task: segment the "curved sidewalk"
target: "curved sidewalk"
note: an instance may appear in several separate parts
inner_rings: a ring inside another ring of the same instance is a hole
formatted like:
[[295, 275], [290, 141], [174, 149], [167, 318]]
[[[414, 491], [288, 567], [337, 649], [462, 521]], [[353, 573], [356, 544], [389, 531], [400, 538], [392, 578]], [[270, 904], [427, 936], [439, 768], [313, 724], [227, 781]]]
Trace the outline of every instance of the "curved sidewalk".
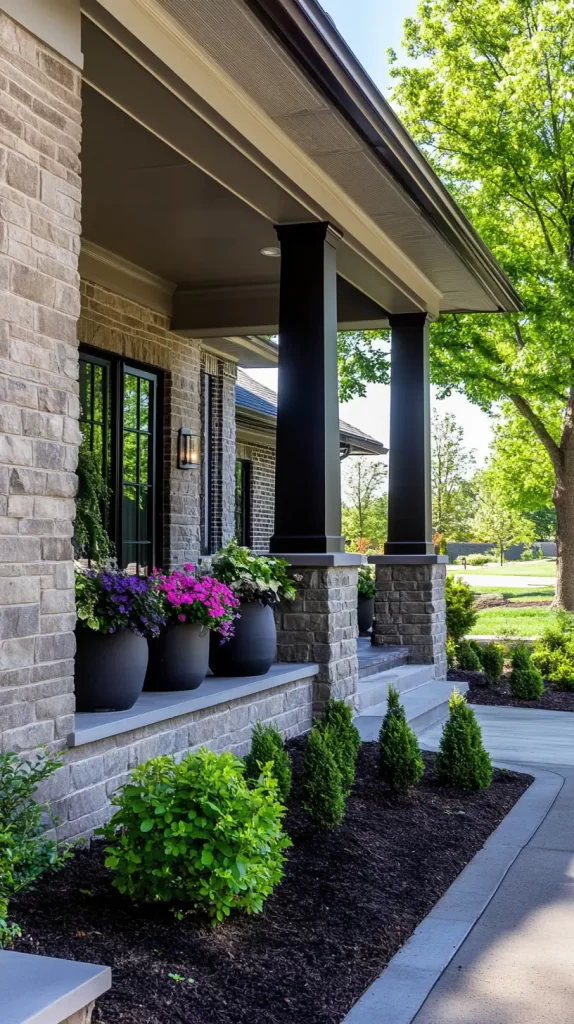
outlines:
[[[350, 1013], [347, 1020], [356, 1024], [574, 1024], [574, 714], [510, 708], [474, 707], [486, 745], [497, 764], [536, 774], [536, 781], [396, 957]], [[442, 726], [433, 726], [419, 736], [423, 747], [436, 750]], [[475, 888], [486, 883], [489, 870], [492, 876], [489, 900], [477, 902]], [[497, 880], [491, 870], [492, 855], [508, 859]], [[471, 913], [473, 923], [461, 934], [454, 924]]]

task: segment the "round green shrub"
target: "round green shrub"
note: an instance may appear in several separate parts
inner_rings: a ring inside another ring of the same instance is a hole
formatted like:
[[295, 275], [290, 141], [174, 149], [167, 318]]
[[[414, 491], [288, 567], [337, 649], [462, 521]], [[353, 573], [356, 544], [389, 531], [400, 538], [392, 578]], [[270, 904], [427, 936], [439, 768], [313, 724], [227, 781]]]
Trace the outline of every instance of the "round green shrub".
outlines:
[[456, 659], [456, 643], [451, 637], [447, 637], [446, 644], [446, 651], [447, 665], [448, 669], [452, 669], [455, 667]]
[[461, 640], [458, 644], [456, 650], [457, 663], [459, 668], [464, 671], [480, 671], [482, 666], [479, 657], [475, 648], [471, 642], [467, 640]]
[[447, 634], [456, 642], [460, 641], [469, 631], [476, 622], [477, 615], [475, 607], [475, 598], [470, 586], [461, 579], [452, 575], [447, 575], [445, 587]]
[[322, 718], [318, 725], [320, 729], [329, 729], [334, 741], [333, 753], [342, 776], [343, 788], [346, 797], [350, 794], [355, 778], [357, 758], [361, 744], [360, 734], [353, 722], [353, 709], [342, 700], [329, 699], [325, 704]]
[[559, 689], [568, 691], [574, 689], [574, 664], [571, 658], [559, 651], [554, 651], [551, 655], [551, 670], [545, 674], [548, 681], [552, 683]]
[[444, 726], [436, 762], [436, 772], [438, 781], [442, 784], [466, 790], [476, 790], [489, 787], [492, 780], [492, 766], [490, 757], [483, 745], [481, 731], [473, 711], [468, 705], [464, 696], [455, 688], [449, 700], [449, 717]]
[[513, 697], [531, 700], [539, 699], [544, 690], [543, 678], [540, 672], [533, 663], [529, 649], [524, 645], [519, 645], [512, 651], [512, 670], [510, 676], [510, 689]]
[[286, 801], [290, 793], [292, 782], [292, 774], [290, 758], [286, 750], [279, 730], [272, 724], [264, 725], [258, 720], [251, 735], [251, 748], [245, 759], [245, 776], [252, 783], [257, 783], [265, 770], [277, 780], [278, 793], [282, 801]]
[[480, 647], [478, 654], [483, 671], [489, 684], [493, 685], [497, 683], [501, 677], [504, 666], [504, 649], [500, 644], [490, 643]]
[[281, 826], [285, 808], [278, 800], [276, 779], [264, 773], [260, 784], [250, 789], [245, 776], [244, 761], [228, 752], [218, 754], [202, 749], [177, 763], [172, 757], [157, 757], [133, 770], [130, 782], [111, 798], [117, 809], [111, 820], [100, 832], [106, 839], [106, 865], [113, 873], [113, 884], [118, 891], [137, 900], [168, 902], [181, 917], [186, 911], [204, 913], [215, 925], [237, 908], [252, 914], [261, 911], [263, 903], [283, 876], [284, 851], [291, 843]]
[[313, 823], [321, 828], [333, 828], [343, 820], [345, 809], [345, 795], [342, 775], [337, 763], [334, 752], [337, 740], [330, 728], [315, 726], [309, 734], [302, 767], [301, 788], [302, 804]]
[[398, 692], [389, 684], [386, 714], [383, 721], [379, 735], [379, 768], [381, 777], [393, 790], [403, 793], [420, 781], [424, 772], [424, 767], [417, 738], [407, 722], [404, 709], [400, 703]]
[[546, 628], [541, 638], [535, 645], [532, 657], [532, 663], [541, 673], [543, 677], [550, 680], [562, 688], [569, 688], [568, 681], [574, 674], [574, 618], [571, 614], [564, 612], [559, 612], [554, 623]]

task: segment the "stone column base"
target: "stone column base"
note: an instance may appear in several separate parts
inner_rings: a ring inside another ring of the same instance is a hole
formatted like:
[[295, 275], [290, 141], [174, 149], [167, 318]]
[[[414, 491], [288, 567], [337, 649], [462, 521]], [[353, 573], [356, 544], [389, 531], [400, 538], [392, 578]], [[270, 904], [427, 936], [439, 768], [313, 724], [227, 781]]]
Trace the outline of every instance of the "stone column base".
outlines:
[[277, 639], [277, 661], [282, 662], [316, 662], [320, 666], [314, 689], [313, 711], [318, 715], [328, 698], [343, 699], [356, 707], [358, 684], [357, 636], [357, 589], [358, 567], [365, 560], [360, 556], [305, 556], [310, 564], [301, 564], [304, 556], [285, 556], [292, 563], [289, 572], [297, 588], [297, 598], [292, 602], [283, 602], [276, 607]]
[[368, 560], [375, 565], [375, 622], [372, 643], [397, 645], [409, 647], [409, 662], [420, 664], [432, 664], [435, 669], [435, 678], [445, 678], [447, 670], [446, 653], [446, 604], [445, 600], [446, 558], [442, 556], [413, 556], [408, 558], [399, 556], [373, 556]]

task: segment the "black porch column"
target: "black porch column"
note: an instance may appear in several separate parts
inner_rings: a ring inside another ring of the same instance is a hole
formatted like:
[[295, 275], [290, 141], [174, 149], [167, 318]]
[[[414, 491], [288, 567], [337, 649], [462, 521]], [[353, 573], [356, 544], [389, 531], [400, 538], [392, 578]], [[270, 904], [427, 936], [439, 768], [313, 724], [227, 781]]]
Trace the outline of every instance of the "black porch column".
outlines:
[[341, 512], [337, 348], [336, 251], [339, 236], [328, 223], [317, 222], [277, 227], [281, 248], [278, 397], [275, 496], [275, 532], [269, 545], [272, 552], [290, 554], [344, 552], [344, 539], [341, 535]]
[[430, 410], [429, 344], [427, 315], [423, 313], [393, 315], [390, 319], [392, 333], [391, 352], [391, 391], [390, 414], [388, 535], [385, 550], [385, 555], [433, 555], [432, 528]]

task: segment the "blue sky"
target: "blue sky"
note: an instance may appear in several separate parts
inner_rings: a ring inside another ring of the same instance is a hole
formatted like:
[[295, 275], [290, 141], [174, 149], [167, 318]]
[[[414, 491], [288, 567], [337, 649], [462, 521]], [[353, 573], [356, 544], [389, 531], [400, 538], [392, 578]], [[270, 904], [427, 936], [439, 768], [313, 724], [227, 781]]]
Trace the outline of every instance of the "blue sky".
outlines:
[[320, 0], [323, 7], [334, 20], [339, 31], [348, 43], [378, 87], [386, 92], [389, 82], [387, 71], [386, 51], [390, 47], [398, 51], [400, 47], [404, 19], [414, 14], [419, 0]]
[[[416, 13], [419, 0], [320, 0], [324, 8], [334, 21], [338, 29], [379, 89], [388, 95], [390, 84], [386, 54], [389, 46], [400, 54], [404, 19]], [[366, 397], [345, 404], [341, 409], [342, 418], [388, 444], [389, 438], [389, 388], [381, 385], [369, 385]], [[447, 411], [454, 414], [464, 430], [466, 447], [474, 449], [479, 464], [485, 460], [492, 431], [489, 417], [462, 396], [454, 395], [442, 402], [435, 401], [434, 406], [443, 414]], [[268, 386], [276, 389], [277, 374], [275, 370], [250, 371], [252, 375]]]

